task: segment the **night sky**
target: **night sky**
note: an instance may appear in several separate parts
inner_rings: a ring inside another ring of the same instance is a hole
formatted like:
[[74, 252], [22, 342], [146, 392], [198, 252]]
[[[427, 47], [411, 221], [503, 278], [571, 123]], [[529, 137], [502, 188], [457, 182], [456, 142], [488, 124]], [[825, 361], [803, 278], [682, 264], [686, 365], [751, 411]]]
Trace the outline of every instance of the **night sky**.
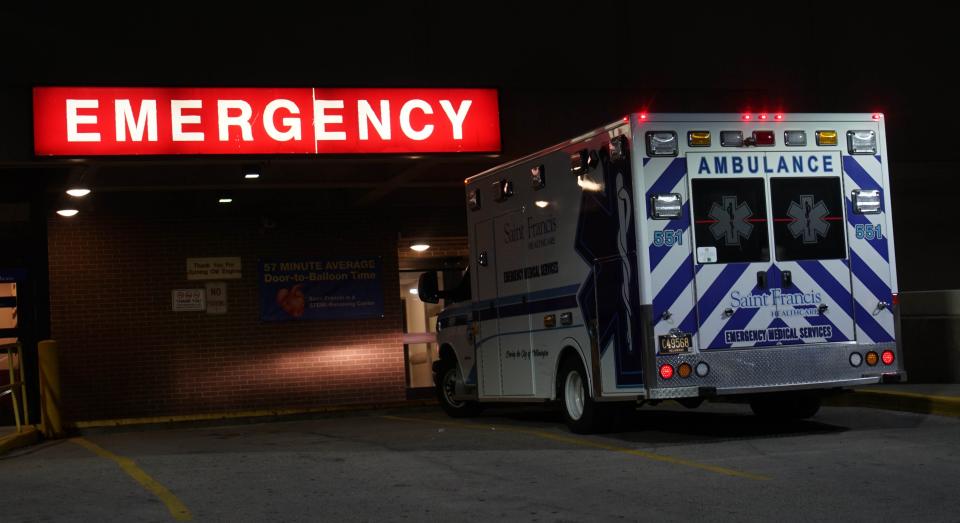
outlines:
[[887, 119], [892, 162], [912, 160], [920, 149], [928, 160], [952, 160], [947, 147], [929, 148], [929, 135], [949, 132], [956, 95], [950, 77], [957, 58], [952, 14], [914, 2], [892, 9], [862, 2], [866, 13], [831, 2], [787, 2], [797, 8], [767, 7], [763, 2], [699, 4], [628, 2], [513, 2], [455, 2], [315, 3], [310, 6], [240, 7], [238, 3], [126, 4], [122, 10], [94, 7], [55, 9], [44, 6], [19, 9], [1, 8], [2, 98], [5, 134], [12, 134], [0, 151], [4, 158], [29, 156], [30, 109], [22, 107], [25, 94], [33, 85], [208, 86], [482, 86], [500, 89], [504, 155], [518, 155], [559, 141], [639, 109], [663, 112], [736, 112], [746, 110], [809, 112], [885, 112]]

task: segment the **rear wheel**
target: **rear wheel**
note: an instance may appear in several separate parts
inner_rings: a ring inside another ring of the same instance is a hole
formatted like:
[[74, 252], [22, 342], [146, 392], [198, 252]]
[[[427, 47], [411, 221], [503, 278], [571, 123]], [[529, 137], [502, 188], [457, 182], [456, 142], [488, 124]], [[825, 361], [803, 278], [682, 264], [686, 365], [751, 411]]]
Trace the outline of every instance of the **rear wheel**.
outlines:
[[481, 409], [479, 403], [475, 401], [461, 400], [454, 399], [456, 390], [456, 382], [460, 379], [458, 367], [454, 361], [447, 359], [442, 360], [438, 370], [438, 379], [436, 385], [437, 396], [442, 409], [451, 417], [466, 417], [475, 415], [479, 413]]
[[764, 418], [776, 420], [793, 420], [806, 419], [814, 416], [819, 411], [821, 404], [821, 399], [819, 395], [811, 393], [783, 393], [779, 394], [770, 394], [754, 398], [750, 402], [751, 408], [755, 415]]
[[565, 360], [561, 366], [558, 375], [558, 396], [565, 421], [572, 432], [583, 434], [598, 432], [606, 428], [609, 420], [608, 412], [590, 397], [585, 370], [578, 358], [570, 357]]

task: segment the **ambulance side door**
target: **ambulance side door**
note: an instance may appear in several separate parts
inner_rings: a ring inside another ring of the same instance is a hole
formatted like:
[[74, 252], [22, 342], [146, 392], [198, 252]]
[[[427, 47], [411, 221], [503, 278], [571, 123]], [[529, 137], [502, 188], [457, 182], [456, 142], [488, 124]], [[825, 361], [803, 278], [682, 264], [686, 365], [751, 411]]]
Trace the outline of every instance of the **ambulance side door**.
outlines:
[[474, 313], [474, 341], [478, 368], [479, 396], [501, 396], [500, 345], [497, 306], [497, 260], [495, 243], [494, 219], [476, 222], [472, 256], [475, 292], [478, 308]]

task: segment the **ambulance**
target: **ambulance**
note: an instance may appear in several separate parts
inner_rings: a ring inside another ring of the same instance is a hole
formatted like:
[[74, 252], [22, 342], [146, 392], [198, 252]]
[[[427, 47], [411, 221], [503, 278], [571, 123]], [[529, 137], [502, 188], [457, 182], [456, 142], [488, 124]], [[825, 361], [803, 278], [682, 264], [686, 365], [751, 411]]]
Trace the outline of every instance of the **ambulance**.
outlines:
[[882, 114], [638, 114], [464, 180], [470, 264], [459, 285], [440, 290], [435, 273], [421, 276], [419, 295], [423, 301], [445, 301], [437, 323], [440, 358], [433, 364], [440, 406], [453, 417], [475, 414], [483, 403], [558, 401], [570, 430], [583, 433], [605, 429], [612, 418], [641, 404], [672, 399], [692, 408], [708, 398], [748, 402], [756, 415], [798, 419], [815, 415], [825, 393], [855, 386], [905, 381], [899, 344], [898, 295], [884, 119]]

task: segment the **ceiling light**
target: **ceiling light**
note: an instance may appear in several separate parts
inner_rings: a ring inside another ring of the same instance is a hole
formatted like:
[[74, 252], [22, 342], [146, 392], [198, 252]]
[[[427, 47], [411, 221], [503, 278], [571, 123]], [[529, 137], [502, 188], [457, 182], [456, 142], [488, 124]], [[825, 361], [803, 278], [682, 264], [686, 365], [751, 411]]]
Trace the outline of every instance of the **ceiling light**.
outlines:
[[69, 195], [73, 197], [83, 197], [91, 193], [91, 190], [87, 188], [75, 187], [64, 191]]
[[220, 198], [218, 201], [218, 203], [232, 203], [233, 199], [231, 198]]
[[61, 216], [67, 217], [71, 217], [76, 215], [79, 211], [76, 209], [63, 209], [56, 211], [56, 213]]
[[429, 249], [431, 245], [425, 244], [415, 244], [410, 246], [411, 249], [417, 252], [423, 252]]
[[246, 173], [244, 176], [245, 179], [256, 179], [260, 177], [260, 174], [251, 172], [252, 173]]
[[535, 205], [540, 208], [544, 208], [548, 207], [549, 203], [547, 201], [539, 200], [537, 201], [535, 201]]
[[409, 293], [414, 295], [418, 295], [418, 289], [416, 288], [410, 288], [409, 291]]

